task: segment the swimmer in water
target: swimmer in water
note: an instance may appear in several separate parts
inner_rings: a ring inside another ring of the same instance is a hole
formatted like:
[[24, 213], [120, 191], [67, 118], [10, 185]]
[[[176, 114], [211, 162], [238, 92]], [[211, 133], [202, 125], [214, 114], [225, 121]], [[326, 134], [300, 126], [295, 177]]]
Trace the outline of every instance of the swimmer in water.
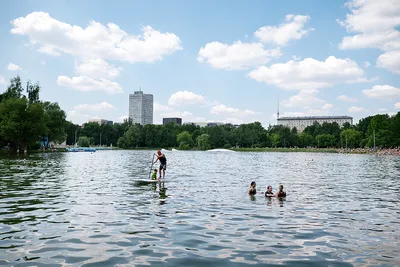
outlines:
[[256, 193], [256, 182], [254, 181], [252, 181], [249, 188], [248, 193], [250, 195], [255, 195]]
[[265, 197], [274, 197], [274, 193], [272, 191], [272, 187], [270, 184], [267, 188], [267, 191], [265, 193]]
[[286, 192], [283, 191], [283, 185], [281, 185], [283, 184], [279, 185], [279, 190], [275, 195], [275, 197], [286, 197]]

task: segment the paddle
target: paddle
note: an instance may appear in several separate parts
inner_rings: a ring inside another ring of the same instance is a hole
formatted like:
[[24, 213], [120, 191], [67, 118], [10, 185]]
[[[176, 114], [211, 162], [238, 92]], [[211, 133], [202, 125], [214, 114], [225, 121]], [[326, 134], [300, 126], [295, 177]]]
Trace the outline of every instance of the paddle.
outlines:
[[155, 154], [153, 154], [152, 161], [151, 160], [151, 165], [149, 173], [149, 180], [151, 180], [151, 173], [153, 166], [154, 162], [154, 158]]

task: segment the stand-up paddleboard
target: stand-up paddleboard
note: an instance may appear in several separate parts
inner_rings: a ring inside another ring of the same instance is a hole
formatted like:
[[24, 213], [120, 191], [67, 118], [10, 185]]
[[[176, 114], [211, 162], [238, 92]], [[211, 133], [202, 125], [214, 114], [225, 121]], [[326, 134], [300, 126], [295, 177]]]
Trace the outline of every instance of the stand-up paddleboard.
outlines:
[[135, 182], [144, 183], [152, 183], [165, 182], [165, 180], [160, 180], [160, 181], [148, 179], [137, 179], [139, 180], [135, 180]]

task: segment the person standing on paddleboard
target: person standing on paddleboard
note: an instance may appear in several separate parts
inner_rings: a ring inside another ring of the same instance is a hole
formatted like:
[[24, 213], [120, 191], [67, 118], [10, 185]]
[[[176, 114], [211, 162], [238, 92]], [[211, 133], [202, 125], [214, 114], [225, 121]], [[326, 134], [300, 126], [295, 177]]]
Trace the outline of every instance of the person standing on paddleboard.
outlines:
[[163, 179], [164, 179], [165, 175], [166, 168], [167, 162], [167, 160], [164, 154], [159, 150], [157, 152], [157, 158], [155, 162], [153, 163], [156, 163], [159, 159], [160, 163], [159, 172], [159, 178], [157, 179], [161, 179], [161, 174]]

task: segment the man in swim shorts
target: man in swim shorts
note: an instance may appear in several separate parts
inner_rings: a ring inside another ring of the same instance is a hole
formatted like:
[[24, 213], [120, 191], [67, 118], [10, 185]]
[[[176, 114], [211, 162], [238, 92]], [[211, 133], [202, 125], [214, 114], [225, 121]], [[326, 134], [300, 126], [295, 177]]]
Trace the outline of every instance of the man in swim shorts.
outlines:
[[167, 160], [164, 154], [159, 150], [157, 152], [157, 158], [155, 162], [153, 163], [156, 163], [159, 159], [160, 163], [159, 172], [159, 176], [158, 180], [161, 179], [161, 174], [163, 179], [164, 179], [165, 175], [165, 173], [167, 165]]

